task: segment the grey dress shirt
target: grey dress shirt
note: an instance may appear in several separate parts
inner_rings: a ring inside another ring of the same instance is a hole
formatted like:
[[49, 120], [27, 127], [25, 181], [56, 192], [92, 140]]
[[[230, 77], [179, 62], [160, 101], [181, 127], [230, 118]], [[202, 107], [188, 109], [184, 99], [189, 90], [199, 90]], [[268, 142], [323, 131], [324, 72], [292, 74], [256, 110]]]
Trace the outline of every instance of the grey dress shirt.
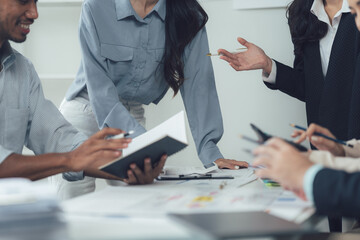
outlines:
[[[11, 48], [9, 42], [5, 42], [1, 50], [0, 59], [2, 67], [0, 75], [0, 164], [12, 153], [21, 154], [24, 146], [25, 145], [35, 153], [35, 155], [56, 152], [67, 152], [72, 150], [85, 140], [86, 136], [80, 133], [66, 121], [53, 103], [45, 99], [43, 93], [40, 81], [36, 72], [30, 61]], [[78, 180], [83, 178], [83, 172], [76, 173], [68, 173], [63, 176], [68, 180]]]
[[[160, 0], [149, 14], [143, 19], [136, 14], [129, 0], [85, 0], [82, 9], [79, 31], [82, 55], [82, 61], [75, 80], [69, 89], [66, 96], [67, 100], [71, 100], [78, 96], [83, 91], [88, 91], [90, 102], [100, 129], [108, 126], [122, 129], [126, 131], [135, 130], [137, 135], [144, 133], [145, 129], [133, 118], [119, 100], [119, 98], [129, 101], [135, 101], [143, 104], [158, 103], [166, 93], [169, 87], [164, 78], [162, 62], [165, 44], [165, 30], [166, 0]], [[180, 90], [199, 157], [205, 166], [210, 166], [216, 160], [223, 157], [216, 145], [223, 135], [223, 122], [216, 89], [213, 70], [210, 58], [205, 55], [209, 52], [206, 30], [204, 27], [186, 48], [183, 58], [185, 65], [185, 81]]]

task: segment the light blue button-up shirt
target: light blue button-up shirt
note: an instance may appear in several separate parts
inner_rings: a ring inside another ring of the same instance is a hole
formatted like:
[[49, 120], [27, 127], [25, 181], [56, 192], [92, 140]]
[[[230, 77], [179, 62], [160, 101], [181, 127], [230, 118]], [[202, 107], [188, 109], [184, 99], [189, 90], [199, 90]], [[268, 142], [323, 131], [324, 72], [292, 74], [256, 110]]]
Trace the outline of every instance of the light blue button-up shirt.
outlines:
[[[160, 0], [149, 14], [143, 19], [136, 14], [129, 0], [84, 0], [79, 29], [82, 57], [82, 61], [76, 79], [68, 91], [66, 96], [67, 100], [72, 100], [84, 90], [88, 91], [89, 99], [100, 129], [107, 126], [122, 129], [126, 131], [134, 130], [138, 135], [145, 132], [144, 128], [133, 118], [119, 100], [119, 98], [144, 104], [157, 103], [161, 100], [169, 88], [163, 76], [163, 66], [162, 62], [165, 44], [165, 32], [166, 0]], [[185, 65], [184, 71], [186, 80], [180, 89], [199, 157], [205, 166], [209, 166], [216, 160], [223, 157], [216, 145], [223, 133], [223, 122], [216, 89], [213, 70], [210, 58], [205, 55], [210, 51], [205, 27], [196, 36], [191, 43], [187, 46], [183, 57]]]
[[[0, 59], [2, 67], [0, 74], [0, 165], [11, 153], [21, 154], [24, 146], [25, 145], [35, 153], [35, 155], [56, 152], [67, 152], [72, 150], [85, 140], [86, 136], [80, 133], [66, 121], [56, 107], [49, 101], [45, 99], [43, 93], [40, 81], [31, 62], [10, 47], [9, 43], [5, 42], [0, 50], [1, 52]], [[64, 175], [67, 180], [78, 180], [83, 178], [83, 172], [77, 173], [68, 173]]]
[[314, 165], [306, 171], [303, 181], [304, 191], [307, 198], [310, 202], [314, 203], [313, 185], [315, 178], [319, 171], [321, 171], [324, 167], [321, 165], [318, 164]]

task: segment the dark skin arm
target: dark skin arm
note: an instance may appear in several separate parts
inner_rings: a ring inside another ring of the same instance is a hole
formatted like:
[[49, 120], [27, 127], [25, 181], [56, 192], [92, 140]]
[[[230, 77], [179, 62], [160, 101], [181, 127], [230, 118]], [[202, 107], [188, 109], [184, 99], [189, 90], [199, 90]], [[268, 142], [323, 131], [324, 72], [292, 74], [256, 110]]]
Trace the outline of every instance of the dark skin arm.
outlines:
[[116, 135], [124, 132], [117, 129], [105, 128], [94, 135], [72, 152], [64, 153], [54, 153], [35, 156], [27, 156], [16, 154], [12, 154], [0, 164], [0, 178], [13, 177], [21, 177], [36, 180], [60, 173], [73, 171], [75, 172], [84, 170], [86, 176], [108, 179], [121, 180], [129, 184], [147, 184], [152, 183], [154, 179], [159, 175], [165, 163], [167, 156], [163, 156], [158, 164], [154, 168], [151, 166], [150, 159], [145, 159], [145, 167], [143, 172], [134, 164], [131, 165], [131, 170], [128, 171], [129, 179], [122, 179], [102, 171], [97, 168], [121, 156], [121, 150], [127, 147], [131, 140], [127, 138], [106, 140], [105, 137], [111, 135]]
[[105, 140], [105, 136], [119, 134], [123, 131], [116, 129], [106, 128], [91, 137], [75, 150], [65, 153], [54, 153], [35, 156], [27, 156], [16, 154], [12, 154], [3, 161], [0, 165], [0, 178], [11, 177], [21, 177], [36, 180], [60, 173], [64, 172], [75, 171], [73, 172], [81, 171], [87, 168], [93, 170], [99, 166], [121, 156], [121, 152], [119, 149], [126, 148], [131, 141], [131, 139], [125, 139]]

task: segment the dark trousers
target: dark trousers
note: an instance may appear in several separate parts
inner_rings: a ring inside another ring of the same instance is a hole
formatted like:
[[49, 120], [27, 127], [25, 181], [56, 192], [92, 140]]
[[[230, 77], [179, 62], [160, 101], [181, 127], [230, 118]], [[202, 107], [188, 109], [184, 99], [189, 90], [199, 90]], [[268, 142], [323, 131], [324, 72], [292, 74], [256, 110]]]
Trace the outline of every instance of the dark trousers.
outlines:
[[329, 228], [330, 232], [342, 232], [342, 217], [334, 216], [328, 216]]

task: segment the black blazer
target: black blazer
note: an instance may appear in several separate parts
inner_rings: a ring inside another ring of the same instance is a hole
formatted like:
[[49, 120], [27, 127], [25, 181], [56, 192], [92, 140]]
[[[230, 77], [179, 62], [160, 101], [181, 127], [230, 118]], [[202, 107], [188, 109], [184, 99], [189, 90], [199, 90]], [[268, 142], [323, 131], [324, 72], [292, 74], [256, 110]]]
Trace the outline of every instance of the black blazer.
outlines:
[[349, 139], [350, 139], [354, 138], [359, 139], [360, 133], [360, 54], [358, 54], [356, 64], [355, 77], [353, 85], [352, 92], [351, 106], [349, 120], [349, 130], [348, 135]]
[[[319, 41], [309, 42], [304, 45], [304, 52], [302, 56], [295, 56], [294, 69], [277, 62], [277, 70], [276, 85], [265, 83], [270, 89], [277, 89], [306, 103], [307, 120], [308, 124], [312, 123], [316, 123], [327, 128], [339, 139], [348, 140], [349, 117], [355, 68], [355, 60], [357, 55], [359, 43], [359, 34], [355, 24], [354, 19], [349, 13], [345, 13], [342, 17], [333, 45], [329, 63], [327, 75], [324, 77], [322, 69], [319, 45]], [[356, 138], [360, 138], [360, 134]]]
[[341, 171], [334, 170], [328, 169], [322, 169], [316, 176], [314, 180], [313, 186], [313, 190], [314, 202], [318, 213], [326, 215], [330, 214], [339, 216], [352, 217], [360, 217], [360, 173], [352, 173], [352, 174]]

